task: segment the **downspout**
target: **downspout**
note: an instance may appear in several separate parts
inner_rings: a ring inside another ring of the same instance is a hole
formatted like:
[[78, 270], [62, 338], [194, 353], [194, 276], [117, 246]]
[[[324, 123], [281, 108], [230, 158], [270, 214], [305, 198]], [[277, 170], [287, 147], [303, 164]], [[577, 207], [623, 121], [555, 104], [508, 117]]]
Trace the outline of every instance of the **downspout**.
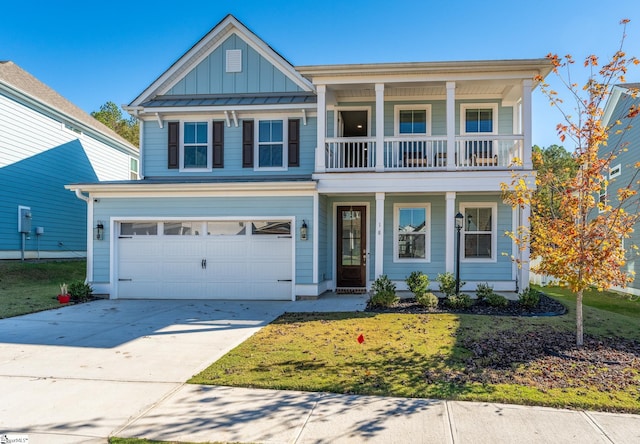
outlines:
[[92, 225], [93, 227], [93, 202], [91, 198], [82, 193], [81, 188], [77, 188], [74, 190], [77, 198], [86, 202], [87, 204], [87, 247], [86, 262], [87, 260], [86, 269], [86, 278], [85, 283], [91, 283], [93, 280], [93, 232]]

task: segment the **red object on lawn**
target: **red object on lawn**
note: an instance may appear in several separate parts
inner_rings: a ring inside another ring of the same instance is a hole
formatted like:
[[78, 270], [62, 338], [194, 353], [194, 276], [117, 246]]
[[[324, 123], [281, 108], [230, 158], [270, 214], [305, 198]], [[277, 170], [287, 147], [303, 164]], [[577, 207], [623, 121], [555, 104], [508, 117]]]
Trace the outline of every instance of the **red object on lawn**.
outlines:
[[363, 334], [360, 334], [357, 339], [358, 343], [361, 344], [364, 342], [364, 338]]
[[63, 304], [64, 303], [69, 303], [70, 301], [70, 295], [66, 294], [68, 295], [59, 295], [57, 296], [59, 303]]

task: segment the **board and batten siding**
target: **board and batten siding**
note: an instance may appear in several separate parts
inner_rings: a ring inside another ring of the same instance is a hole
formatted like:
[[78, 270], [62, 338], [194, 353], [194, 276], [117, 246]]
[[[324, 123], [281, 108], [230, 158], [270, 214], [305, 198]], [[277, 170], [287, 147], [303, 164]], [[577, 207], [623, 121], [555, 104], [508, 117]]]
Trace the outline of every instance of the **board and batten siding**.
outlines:
[[[32, 224], [32, 233], [25, 242], [25, 257], [37, 257], [39, 249], [41, 257], [76, 257], [86, 251], [86, 203], [64, 188], [65, 184], [106, 180], [124, 180], [130, 177], [130, 156], [91, 137], [66, 128], [63, 123], [29, 106], [0, 94], [0, 179], [0, 195], [4, 197], [0, 202], [0, 258], [20, 258], [21, 237], [17, 230], [17, 213], [19, 205], [30, 207], [33, 215]], [[35, 227], [44, 227], [43, 236], [35, 236]]]
[[[144, 121], [144, 169], [145, 177], [181, 177], [198, 176], [225, 177], [232, 176], [236, 177], [245, 176], [255, 177], [260, 176], [273, 176], [275, 171], [256, 171], [252, 168], [242, 168], [242, 120], [240, 120], [237, 128], [232, 123], [230, 127], [224, 126], [224, 168], [215, 168], [210, 172], [191, 172], [187, 170], [167, 169], [167, 140], [168, 126], [166, 122], [161, 129], [156, 121]], [[288, 167], [286, 171], [278, 171], [277, 174], [285, 177], [289, 175], [311, 175], [315, 167], [315, 147], [317, 143], [317, 118], [308, 116], [306, 126], [300, 122], [300, 167]], [[223, 119], [223, 115], [219, 116], [198, 117], [192, 121], [209, 121]], [[300, 116], [289, 116], [293, 119]]]
[[[300, 92], [301, 88], [275, 66], [261, 55], [235, 33], [228, 38], [167, 92], [166, 95], [221, 94], [265, 93], [284, 92]], [[226, 71], [226, 50], [242, 50], [242, 68], [240, 72], [230, 73]]]
[[312, 284], [313, 277], [312, 268], [313, 243], [310, 236], [308, 241], [299, 241], [299, 227], [303, 220], [312, 221], [313, 213], [313, 197], [309, 196], [281, 197], [187, 197], [101, 198], [94, 206], [94, 222], [100, 220], [105, 221], [105, 241], [94, 241], [94, 259], [93, 280], [97, 283], [109, 283], [110, 275], [109, 250], [112, 236], [111, 228], [107, 222], [111, 217], [120, 218], [134, 217], [139, 218], [165, 218], [169, 220], [178, 220], [185, 218], [206, 220], [219, 217], [229, 217], [250, 220], [254, 217], [272, 217], [276, 218], [292, 216], [296, 217], [296, 226], [292, 226], [292, 235], [295, 240], [296, 250], [296, 284]]

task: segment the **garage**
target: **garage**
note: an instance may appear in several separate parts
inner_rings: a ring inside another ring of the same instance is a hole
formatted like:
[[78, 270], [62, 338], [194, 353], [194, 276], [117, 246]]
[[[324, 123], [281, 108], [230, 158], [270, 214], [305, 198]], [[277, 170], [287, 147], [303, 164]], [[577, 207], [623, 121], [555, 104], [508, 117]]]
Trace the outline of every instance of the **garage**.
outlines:
[[292, 220], [171, 220], [119, 221], [114, 226], [118, 233], [117, 242], [117, 258], [115, 270], [117, 289], [115, 293], [119, 298], [162, 299], [208, 299], [293, 300], [293, 241], [291, 233]]

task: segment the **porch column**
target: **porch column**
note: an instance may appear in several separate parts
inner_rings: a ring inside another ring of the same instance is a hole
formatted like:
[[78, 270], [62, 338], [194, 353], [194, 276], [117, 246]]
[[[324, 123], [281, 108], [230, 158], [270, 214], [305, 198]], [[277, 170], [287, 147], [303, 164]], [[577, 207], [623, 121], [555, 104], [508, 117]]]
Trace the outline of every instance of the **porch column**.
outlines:
[[454, 234], [455, 226], [455, 214], [456, 192], [447, 192], [445, 196], [446, 201], [445, 212], [445, 272], [454, 273], [455, 245], [455, 238]]
[[533, 170], [532, 159], [532, 102], [531, 98], [532, 92], [532, 80], [526, 78], [522, 83], [522, 124], [521, 126], [524, 138], [523, 143], [523, 156], [522, 160], [524, 170]]
[[375, 278], [377, 278], [383, 274], [384, 274], [383, 260], [384, 256], [384, 211], [385, 193], [379, 192], [375, 194], [376, 200], [376, 210], [375, 233]]
[[378, 173], [384, 171], [384, 84], [375, 84], [376, 106], [376, 141], [375, 164], [375, 169]]
[[[528, 244], [525, 249], [520, 252], [520, 257], [521, 263], [519, 285], [520, 290], [528, 287], [530, 279], [530, 247]], [[530, 227], [530, 217], [531, 211], [529, 206], [526, 206], [520, 210], [520, 224], [527, 229], [527, 232]]]
[[315, 155], [315, 165], [316, 163], [315, 171], [319, 173], [326, 172], [325, 155], [326, 120], [326, 85], [317, 85], [316, 89], [317, 93], [317, 143]]
[[447, 170], [451, 171], [455, 170], [455, 154], [456, 150], [455, 141], [455, 89], [456, 85], [455, 82], [446, 82], [446, 122], [447, 144]]

